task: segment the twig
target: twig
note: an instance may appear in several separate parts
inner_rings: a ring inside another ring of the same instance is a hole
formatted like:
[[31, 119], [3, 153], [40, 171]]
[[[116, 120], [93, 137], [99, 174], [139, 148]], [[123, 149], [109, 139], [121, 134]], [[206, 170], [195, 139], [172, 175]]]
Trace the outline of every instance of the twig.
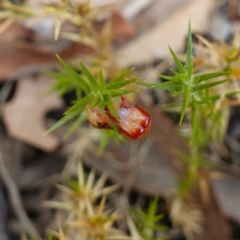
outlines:
[[[8, 190], [11, 203], [14, 210], [19, 220], [23, 227], [30, 236], [34, 236], [40, 239], [41, 239], [39, 234], [38, 232], [27, 215], [23, 207], [19, 192], [17, 187], [15, 183], [9, 174], [6, 168], [4, 161], [4, 159], [1, 147], [0, 148], [0, 174], [3, 181], [3, 182]], [[2, 89], [0, 93], [0, 119], [2, 115], [2, 108], [10, 91], [13, 84], [13, 82], [11, 81], [6, 81], [4, 84]]]
[[0, 147], [0, 171], [1, 177], [4, 183], [8, 190], [10, 197], [11, 203], [15, 211], [18, 218], [19, 218], [20, 222], [26, 231], [30, 236], [35, 236], [39, 238], [41, 237], [30, 220], [27, 215], [23, 208], [23, 207], [18, 190], [15, 183], [14, 182], [7, 171], [5, 166], [2, 151]]
[[0, 189], [0, 214], [1, 212], [0, 219], [0, 239], [3, 240], [8, 240], [8, 238], [6, 226], [6, 206], [5, 199], [3, 195], [2, 189]]

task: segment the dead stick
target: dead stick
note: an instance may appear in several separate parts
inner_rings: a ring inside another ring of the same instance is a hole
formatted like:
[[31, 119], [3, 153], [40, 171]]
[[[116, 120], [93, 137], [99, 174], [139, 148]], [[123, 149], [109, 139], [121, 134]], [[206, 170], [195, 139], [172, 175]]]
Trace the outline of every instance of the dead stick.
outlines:
[[18, 190], [16, 186], [16, 185], [6, 169], [4, 162], [2, 151], [0, 148], [0, 171], [1, 177], [4, 183], [8, 190], [10, 197], [11, 203], [16, 213], [16, 214], [27, 233], [31, 236], [34, 236], [40, 238], [40, 236], [39, 234], [24, 210], [23, 207]]
[[[0, 174], [3, 181], [9, 193], [11, 203], [14, 210], [20, 222], [26, 231], [30, 236], [34, 236], [40, 239], [41, 239], [39, 234], [38, 232], [27, 215], [23, 207], [22, 203], [17, 186], [9, 174], [6, 168], [2, 151], [0, 146]], [[1, 108], [6, 100], [7, 97], [13, 83], [12, 82], [8, 82], [6, 81], [0, 93], [0, 117], [1, 119], [2, 112], [2, 108]]]

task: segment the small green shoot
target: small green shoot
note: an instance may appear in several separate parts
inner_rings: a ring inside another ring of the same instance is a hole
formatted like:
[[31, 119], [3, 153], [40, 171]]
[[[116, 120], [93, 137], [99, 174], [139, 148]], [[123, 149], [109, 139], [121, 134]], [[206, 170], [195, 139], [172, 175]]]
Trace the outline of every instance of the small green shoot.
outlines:
[[114, 107], [112, 98], [131, 93], [139, 91], [136, 88], [132, 89], [125, 89], [126, 86], [132, 83], [136, 82], [136, 78], [131, 79], [127, 79], [126, 75], [130, 73], [133, 70], [128, 70], [124, 72], [119, 76], [106, 84], [102, 71], [99, 71], [97, 79], [82, 62], [80, 65], [82, 72], [80, 73], [76, 72], [73, 68], [62, 59], [58, 55], [57, 57], [62, 67], [62, 73], [51, 72], [47, 72], [48, 75], [56, 79], [56, 81], [52, 87], [50, 92], [57, 91], [62, 95], [71, 91], [75, 89], [77, 98], [73, 105], [67, 110], [64, 116], [49, 129], [46, 133], [47, 134], [55, 130], [61, 126], [74, 119], [76, 119], [66, 134], [67, 137], [75, 131], [84, 122], [86, 118], [86, 114], [85, 112], [86, 106], [90, 104], [90, 109], [97, 107], [104, 110], [105, 105], [109, 108], [113, 116], [117, 117], [116, 111]]
[[157, 231], [161, 231], [166, 229], [166, 227], [162, 225], [161, 224], [160, 222], [163, 218], [163, 214], [157, 214], [158, 210], [158, 208], [159, 198], [156, 196], [153, 201], [151, 201], [147, 212], [144, 212], [141, 208], [137, 208], [137, 210], [136, 211], [130, 210], [130, 214], [132, 215], [136, 222], [139, 233], [145, 240], [154, 240], [159, 239], [155, 237]]
[[[179, 72], [172, 70], [174, 76], [170, 76], [160, 75], [161, 79], [162, 78], [168, 81], [166, 82], [158, 84], [143, 83], [137, 82], [138, 84], [154, 88], [160, 88], [163, 90], [170, 91], [175, 95], [182, 96], [182, 100], [180, 109], [181, 115], [179, 124], [181, 124], [183, 120], [187, 110], [192, 104], [193, 98], [197, 97], [198, 98], [202, 96], [201, 92], [210, 88], [228, 81], [230, 79], [215, 81], [211, 81], [214, 78], [225, 76], [230, 74], [230, 72], [215, 72], [204, 74], [193, 74], [193, 65], [192, 40], [191, 25], [189, 21], [188, 31], [187, 46], [186, 61], [186, 65], [184, 66], [173, 50], [169, 47], [170, 52], [173, 58]], [[205, 82], [209, 81], [211, 82]]]

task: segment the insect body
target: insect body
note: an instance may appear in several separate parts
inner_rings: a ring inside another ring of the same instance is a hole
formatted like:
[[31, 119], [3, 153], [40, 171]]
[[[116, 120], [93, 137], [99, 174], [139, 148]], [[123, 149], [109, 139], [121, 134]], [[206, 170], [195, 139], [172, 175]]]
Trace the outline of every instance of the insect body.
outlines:
[[96, 127], [96, 128], [113, 129], [111, 122], [105, 112], [101, 110], [97, 107], [90, 109], [90, 104], [88, 104], [86, 108], [87, 115], [88, 119], [92, 126]]
[[118, 131], [123, 134], [127, 137], [133, 140], [137, 140], [146, 136], [150, 130], [151, 126], [152, 119], [150, 115], [146, 111], [141, 108], [137, 106], [133, 106], [129, 105], [129, 104], [124, 96], [121, 96], [121, 104], [119, 110], [117, 108], [118, 118], [114, 117], [111, 113], [107, 106], [104, 112], [97, 107], [90, 110], [90, 104], [86, 107], [87, 112], [88, 120], [94, 127], [108, 129], [113, 129], [112, 123], [116, 124]]
[[121, 96], [121, 103], [120, 108], [118, 112], [118, 119], [113, 116], [112, 115], [108, 108], [106, 106], [105, 110], [107, 114], [112, 121], [114, 123], [115, 123], [119, 131], [120, 132], [129, 138], [133, 140], [137, 140], [141, 138], [146, 136], [149, 132], [151, 127], [152, 118], [151, 117], [146, 111], [141, 108], [137, 106], [133, 106], [129, 105], [129, 104], [124, 96]]

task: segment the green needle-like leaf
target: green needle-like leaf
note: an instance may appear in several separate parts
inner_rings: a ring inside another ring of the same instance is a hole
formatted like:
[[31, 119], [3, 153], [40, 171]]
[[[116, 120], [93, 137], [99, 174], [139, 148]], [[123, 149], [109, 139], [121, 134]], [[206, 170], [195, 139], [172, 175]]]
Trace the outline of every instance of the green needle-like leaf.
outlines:
[[117, 129], [112, 130], [106, 129], [102, 129], [101, 132], [102, 130], [100, 145], [97, 151], [97, 154], [98, 156], [102, 154], [110, 141], [113, 139], [115, 140], [115, 141], [118, 145], [122, 143], [126, 140], [123, 135], [118, 133]]
[[156, 87], [154, 86], [158, 85], [160, 84], [152, 83], [141, 82], [137, 82], [135, 83], [142, 86], [151, 87]]
[[92, 86], [93, 89], [96, 93], [99, 89], [99, 85], [94, 77], [90, 72], [85, 66], [83, 63], [80, 63], [82, 70], [87, 77], [89, 81]]
[[88, 97], [83, 98], [79, 101], [78, 101], [71, 107], [67, 110], [66, 114], [69, 114], [70, 112], [74, 112], [76, 111], [81, 112], [86, 105], [91, 102], [92, 102], [93, 96], [91, 95], [86, 96]]
[[175, 156], [176, 156], [180, 159], [184, 161], [185, 163], [189, 165], [190, 163], [191, 165], [191, 159], [192, 161], [190, 154], [188, 153], [189, 154], [184, 153], [180, 150], [175, 149], [173, 152]]
[[178, 80], [178, 78], [174, 76], [170, 76], [162, 75], [161, 74], [158, 76], [166, 80], [174, 81]]
[[48, 235], [48, 240], [54, 240], [54, 239], [51, 233]]
[[172, 81], [160, 83], [152, 83], [140, 82], [136, 82], [136, 84], [148, 87], [155, 88], [161, 88], [162, 90], [173, 91], [177, 91], [183, 88], [181, 87], [183, 86], [181, 81], [179, 80], [172, 80]]
[[182, 105], [182, 103], [172, 103], [164, 105], [164, 109], [175, 109], [173, 108], [179, 109]]
[[111, 98], [111, 95], [108, 90], [105, 90], [101, 92], [102, 100], [102, 101], [106, 101], [104, 100]]
[[197, 104], [203, 104], [216, 101], [219, 99], [220, 99], [220, 95], [213, 95], [211, 96], [203, 97], [199, 100], [195, 100]]
[[183, 65], [177, 56], [171, 48], [169, 45], [169, 49], [174, 60], [176, 64], [178, 69], [180, 72], [180, 73], [185, 74], [186, 74], [186, 71]]
[[91, 91], [91, 89], [89, 85], [84, 79], [84, 77], [83, 79], [80, 75], [78, 79], [79, 82], [78, 82], [80, 86], [86, 94], [89, 94]]
[[109, 92], [111, 96], [111, 97], [115, 97], [128, 94], [129, 93], [136, 92], [139, 90], [137, 89], [125, 89], [127, 90], [123, 89], [125, 90], [109, 90]]
[[240, 91], [233, 91], [235, 92], [230, 92], [224, 95], [227, 97], [230, 98], [235, 96], [236, 95], [240, 93]]
[[177, 92], [182, 91], [183, 87], [183, 85], [175, 81], [167, 81], [169, 82], [159, 83], [161, 84], [156, 84], [153, 86], [151, 87], [156, 88], [162, 88], [160, 89], [165, 90], [173, 92]]
[[107, 84], [107, 89], [118, 89], [126, 86], [136, 81], [137, 79], [138, 81], [138, 78], [134, 78], [134, 79], [127, 80], [114, 82], [109, 82], [111, 83]]
[[158, 197], [155, 197], [153, 201], [151, 201], [147, 212], [145, 213], [141, 208], [137, 208], [136, 212], [130, 209], [129, 210], [130, 214], [134, 217], [136, 224], [137, 222], [137, 227], [142, 238], [147, 240], [151, 240], [158, 239], [154, 237], [156, 233], [156, 231], [166, 229], [166, 227], [160, 224], [159, 221], [163, 218], [163, 214], [161, 214], [157, 215], [158, 205]]
[[[83, 78], [81, 78], [79, 74], [74, 70], [62, 59], [57, 55], [57, 57], [67, 74], [71, 79], [71, 81], [75, 81], [79, 83], [82, 87], [85, 92], [88, 93], [90, 89], [88, 84], [85, 82]], [[56, 73], [55, 76], [57, 76]]]
[[224, 79], [226, 80], [222, 80], [208, 83], [202, 84], [201, 84], [197, 86], [192, 87], [192, 90], [191, 91], [193, 92], [209, 88], [220, 84], [226, 82], [230, 80], [228, 79]]
[[184, 88], [184, 96], [182, 108], [181, 112], [180, 123], [178, 124], [181, 124], [185, 115], [185, 113], [189, 105], [189, 103], [191, 91], [190, 85], [185, 85]]
[[61, 73], [46, 71], [48, 72], [44, 72], [45, 74], [49, 76], [58, 80], [60, 81], [58, 82], [62, 82], [65, 81], [69, 79], [68, 75], [66, 75]]
[[189, 20], [188, 31], [187, 46], [186, 63], [186, 69], [189, 79], [192, 74], [193, 62], [192, 57], [193, 59], [192, 54], [192, 41], [191, 24]]
[[87, 118], [86, 111], [84, 111], [80, 114], [79, 115], [77, 119], [76, 119], [67, 132], [64, 136], [66, 138], [68, 138], [72, 133], [76, 131], [79, 127]]
[[68, 75], [67, 75], [54, 72], [45, 72], [45, 74], [51, 77], [56, 79], [55, 83], [51, 86], [51, 89], [45, 94], [50, 94], [54, 92], [58, 91], [59, 95], [63, 95], [68, 92], [69, 92], [75, 88], [77, 84], [76, 82], [70, 81], [69, 82], [70, 78], [69, 79]]
[[49, 129], [44, 133], [44, 135], [48, 134], [60, 127], [71, 120], [79, 114], [79, 111], [73, 111], [67, 114], [59, 120]]
[[106, 88], [104, 77], [102, 71], [99, 71], [99, 85], [101, 90], [105, 90]]
[[199, 75], [195, 75], [193, 79], [194, 79], [193, 82], [195, 83], [199, 83], [203, 81], [204, 81], [218, 77], [228, 75], [232, 73], [230, 72], [212, 72], [214, 73], [210, 73]]
[[158, 201], [159, 200], [157, 196], [156, 196], [152, 202], [150, 204], [148, 212], [148, 215], [150, 219], [153, 219], [156, 214], [157, 209]]
[[103, 134], [101, 139], [99, 149], [98, 147], [97, 155], [100, 156], [104, 151], [110, 141], [113, 136], [112, 137], [112, 133], [115, 133], [115, 131], [110, 130], [106, 130]]
[[134, 70], [133, 68], [131, 69], [129, 69], [125, 71], [117, 77], [110, 82], [117, 82], [121, 81], [130, 73]]
[[195, 144], [195, 140], [197, 139], [197, 132], [199, 131], [197, 131], [200, 126], [198, 125], [197, 112], [197, 105], [194, 98], [192, 98], [191, 111], [191, 120], [192, 130], [191, 143], [194, 144]]
[[97, 97], [96, 96], [90, 107], [90, 109], [92, 109], [98, 105], [104, 100], [102, 99], [101, 98], [99, 94]]
[[176, 78], [182, 82], [190, 81], [189, 80], [190, 78], [185, 74], [179, 73], [173, 70], [174, 69], [169, 69], [175, 76]]
[[109, 109], [112, 115], [116, 118], [118, 118], [118, 116], [116, 111], [111, 100], [111, 98], [110, 98], [105, 101], [107, 106]]

